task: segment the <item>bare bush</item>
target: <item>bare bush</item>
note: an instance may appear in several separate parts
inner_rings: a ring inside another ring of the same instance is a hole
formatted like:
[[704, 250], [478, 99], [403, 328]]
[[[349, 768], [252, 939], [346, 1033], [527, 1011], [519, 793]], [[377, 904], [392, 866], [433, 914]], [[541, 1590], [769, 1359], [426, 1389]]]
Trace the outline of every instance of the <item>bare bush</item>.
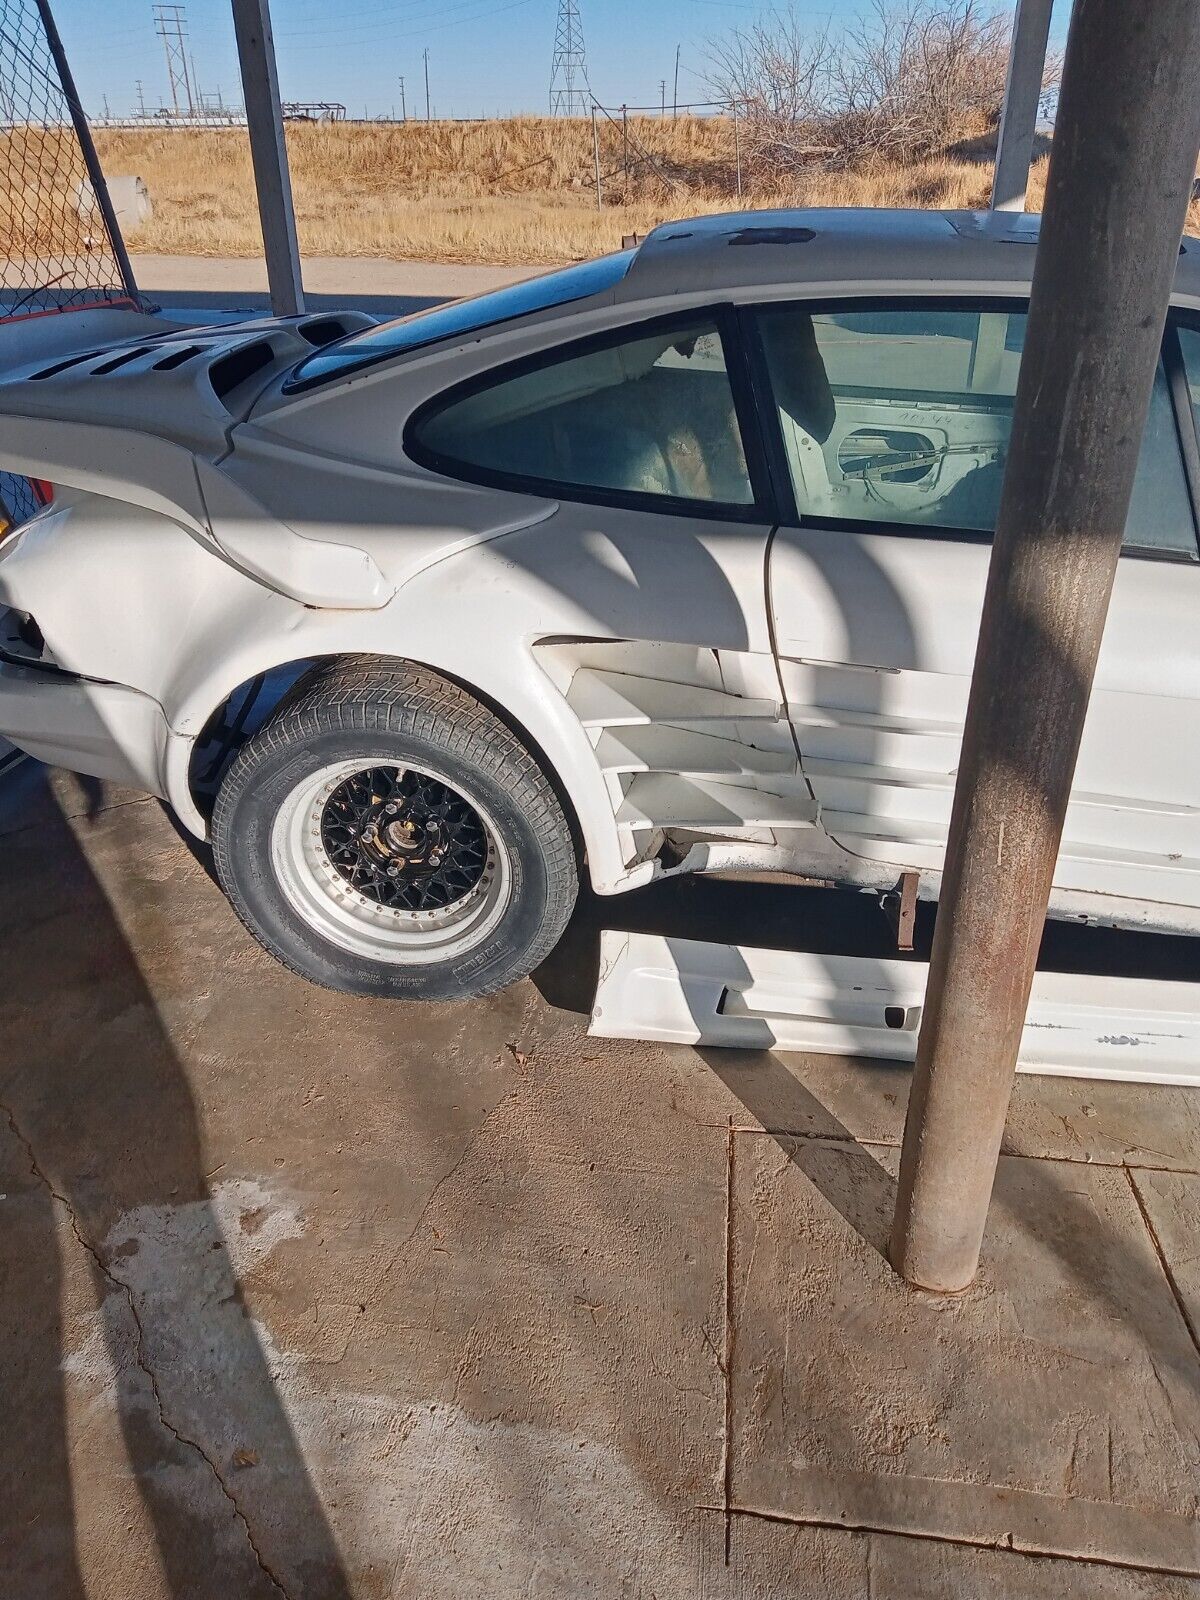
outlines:
[[1002, 101], [1007, 69], [1010, 22], [977, 0], [873, 0], [865, 14], [837, 32], [828, 24], [814, 32], [792, 9], [734, 33], [710, 47], [710, 81], [718, 96], [729, 103], [744, 123], [751, 168], [772, 181], [813, 166], [844, 167], [872, 159], [911, 161], [924, 159], [995, 122]]

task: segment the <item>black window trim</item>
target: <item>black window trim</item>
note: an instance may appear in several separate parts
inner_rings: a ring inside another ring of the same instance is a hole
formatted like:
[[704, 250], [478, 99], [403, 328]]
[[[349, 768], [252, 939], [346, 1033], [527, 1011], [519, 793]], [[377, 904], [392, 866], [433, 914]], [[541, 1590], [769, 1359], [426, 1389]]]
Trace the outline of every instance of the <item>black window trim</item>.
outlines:
[[1191, 399], [1179, 331], [1180, 325], [1200, 334], [1200, 314], [1172, 308], [1169, 312], [1164, 334], [1162, 354], [1175, 417], [1176, 426], [1197, 534], [1200, 539], [1200, 429]]
[[[592, 266], [618, 255], [628, 256], [624, 272], [607, 285], [562, 299], [555, 299], [466, 328], [440, 334], [415, 343], [361, 358], [335, 370], [303, 377], [299, 371], [314, 357], [331, 353], [338, 347], [373, 329], [356, 329], [300, 358], [285, 376], [280, 393], [290, 398], [348, 379], [410, 356], [423, 355], [456, 341], [476, 343], [502, 330], [506, 331], [523, 320], [570, 308], [615, 290], [627, 275], [636, 251], [623, 249], [573, 264], [578, 267]], [[391, 322], [405, 322], [504, 292], [506, 288], [518, 290], [571, 269], [570, 265], [474, 295], [434, 303], [397, 317], [385, 319], [375, 327], [385, 327]]]
[[[734, 306], [729, 302], [719, 302], [625, 322], [579, 339], [559, 341], [520, 358], [497, 364], [426, 399], [410, 415], [403, 430], [402, 449], [412, 461], [447, 478], [571, 503], [588, 504], [698, 519], [774, 526], [778, 519], [774, 480], [766, 465], [757, 395]], [[686, 329], [697, 324], [714, 327], [720, 337], [753, 498], [746, 504], [681, 497], [639, 490], [620, 490], [561, 482], [554, 479], [479, 467], [421, 445], [417, 433], [426, 418], [464, 399], [531, 372], [654, 333]]]
[[[778, 410], [772, 390], [761, 331], [761, 315], [779, 309], [802, 308], [816, 315], [841, 311], [892, 311], [913, 308], [972, 312], [1001, 311], [1028, 314], [1029, 295], [933, 295], [914, 293], [867, 296], [836, 296], [800, 297], [742, 303], [744, 341], [751, 354], [755, 384], [760, 392], [759, 411], [782, 526], [885, 535], [992, 546], [994, 531], [845, 517], [801, 516], [797, 504]], [[1173, 327], [1177, 319], [1200, 329], [1200, 318], [1192, 319], [1172, 308], [1160, 353], [1166, 372], [1192, 517], [1195, 554], [1180, 550], [1122, 547], [1121, 558], [1195, 566], [1200, 562], [1200, 448], [1197, 444], [1196, 421], [1185, 389], [1182, 356]], [[1198, 481], [1194, 483], [1189, 462], [1189, 440], [1197, 449], [1195, 468]], [[1173, 373], [1172, 344], [1176, 354]]]

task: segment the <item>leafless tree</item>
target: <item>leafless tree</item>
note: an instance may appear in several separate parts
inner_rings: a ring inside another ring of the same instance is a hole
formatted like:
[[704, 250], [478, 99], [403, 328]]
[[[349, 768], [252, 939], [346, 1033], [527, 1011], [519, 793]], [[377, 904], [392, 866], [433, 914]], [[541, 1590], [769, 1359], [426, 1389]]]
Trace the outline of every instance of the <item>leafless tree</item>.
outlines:
[[980, 0], [871, 0], [866, 12], [837, 32], [829, 23], [814, 31], [791, 10], [735, 32], [710, 46], [710, 84], [743, 121], [750, 164], [762, 175], [777, 179], [814, 165], [837, 167], [872, 159], [912, 160], [927, 156], [995, 121], [1002, 100], [1007, 68], [1010, 21]]

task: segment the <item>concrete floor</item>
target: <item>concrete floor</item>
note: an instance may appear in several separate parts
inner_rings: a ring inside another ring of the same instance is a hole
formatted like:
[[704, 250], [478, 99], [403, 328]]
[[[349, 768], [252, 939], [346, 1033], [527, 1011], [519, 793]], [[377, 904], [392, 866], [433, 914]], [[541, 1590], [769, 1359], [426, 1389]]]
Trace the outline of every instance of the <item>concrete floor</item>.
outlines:
[[[4, 1600], [211, 1600], [580, 1596], [712, 1600], [944, 1600], [988, 1596], [1123, 1600], [1200, 1595], [1200, 1357], [1200, 1094], [1032, 1078], [1018, 1084], [979, 1285], [953, 1300], [911, 1295], [881, 1258], [907, 1087], [902, 1071], [826, 1059], [724, 1054], [589, 1041], [573, 1006], [587, 994], [598, 911], [586, 905], [557, 957], [535, 978], [488, 1002], [412, 1009], [326, 995], [279, 969], [244, 935], [206, 869], [155, 802], [29, 768], [0, 788], [0, 1586]], [[753, 923], [781, 915], [779, 890], [688, 885], [600, 910], [685, 931], [692, 912]]]

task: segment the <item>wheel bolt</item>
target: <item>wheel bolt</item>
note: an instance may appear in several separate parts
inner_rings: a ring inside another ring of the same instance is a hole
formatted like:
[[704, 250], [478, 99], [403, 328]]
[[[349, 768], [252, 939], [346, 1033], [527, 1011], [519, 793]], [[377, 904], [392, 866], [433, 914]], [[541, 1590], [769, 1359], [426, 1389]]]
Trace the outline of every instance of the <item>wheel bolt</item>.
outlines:
[[394, 815], [398, 812], [399, 808], [398, 804], [394, 802], [389, 802], [384, 809], [386, 814], [390, 815]]
[[438, 824], [436, 820], [429, 820], [426, 824], [426, 831], [430, 833], [436, 833], [438, 830]]

